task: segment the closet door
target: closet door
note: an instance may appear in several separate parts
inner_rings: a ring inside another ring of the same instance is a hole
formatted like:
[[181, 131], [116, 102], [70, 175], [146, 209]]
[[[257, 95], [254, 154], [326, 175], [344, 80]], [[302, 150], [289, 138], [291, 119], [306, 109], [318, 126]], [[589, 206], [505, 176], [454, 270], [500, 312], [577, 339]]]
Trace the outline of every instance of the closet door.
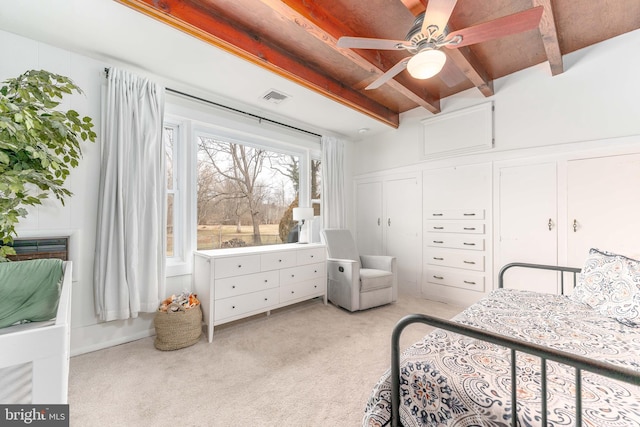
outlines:
[[384, 224], [385, 248], [386, 254], [396, 257], [398, 273], [399, 291], [415, 295], [419, 293], [418, 280], [420, 268], [420, 259], [422, 210], [421, 193], [419, 189], [418, 180], [415, 176], [410, 178], [390, 179], [385, 181], [384, 188], [385, 220]]
[[634, 154], [570, 161], [567, 166], [568, 194], [567, 239], [568, 261], [569, 265], [579, 267], [583, 265], [589, 249], [593, 247], [634, 257], [640, 256], [640, 154]]
[[[540, 264], [557, 265], [558, 258], [557, 249], [558, 240], [557, 227], [557, 174], [555, 162], [499, 168], [499, 184], [498, 233], [496, 273], [505, 265], [512, 262], [522, 262]], [[557, 273], [533, 270], [511, 269], [505, 275], [505, 287], [551, 293], [559, 293]]]
[[383, 186], [382, 181], [358, 183], [356, 187], [356, 242], [358, 250], [363, 254], [374, 255], [383, 255], [383, 207], [382, 196]]

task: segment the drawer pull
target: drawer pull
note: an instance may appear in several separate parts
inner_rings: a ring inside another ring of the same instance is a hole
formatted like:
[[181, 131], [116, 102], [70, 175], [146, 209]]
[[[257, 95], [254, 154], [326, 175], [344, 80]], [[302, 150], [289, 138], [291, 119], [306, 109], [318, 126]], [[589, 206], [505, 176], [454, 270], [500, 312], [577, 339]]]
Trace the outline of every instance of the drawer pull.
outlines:
[[462, 215], [467, 216], [474, 216], [477, 214], [473, 213], [465, 213]]
[[293, 278], [296, 276], [293, 274], [291, 274], [291, 277]]
[[437, 230], [441, 230], [445, 228], [443, 227], [438, 227], [434, 226], [433, 229]]
[[236, 267], [241, 268], [242, 268], [242, 265], [240, 264]]
[[463, 261], [464, 263], [469, 264], [476, 264], [475, 262], [471, 261]]
[[465, 279], [464, 283], [472, 285], [475, 285], [476, 283], [477, 282], [471, 281], [466, 281]]
[[282, 259], [279, 259], [278, 262], [281, 263], [282, 261]]
[[234, 285], [232, 285], [232, 289], [235, 289], [237, 287]]
[[236, 308], [235, 304], [233, 307], [232, 305], [232, 309], [235, 309]]
[[312, 258], [314, 258], [314, 255], [309, 256]]
[[465, 227], [463, 228], [464, 230], [473, 231], [477, 229], [474, 227]]
[[465, 242], [462, 244], [469, 246], [474, 246], [477, 244], [473, 243], [469, 243]]
[[314, 270], [314, 273], [317, 273], [317, 270]]
[[443, 241], [438, 241], [434, 240], [433, 243], [439, 244], [443, 244], [445, 242]]
[[443, 214], [441, 213], [433, 213], [432, 216], [443, 216]]
[[269, 280], [265, 279], [264, 282], [267, 283], [268, 281]]
[[437, 276], [433, 275], [434, 278], [439, 280], [443, 280], [444, 278], [445, 277], [439, 276]]
[[443, 261], [444, 259], [445, 258], [437, 257], [433, 257], [434, 261], [435, 260]]
[[294, 294], [296, 292], [292, 291], [291, 290], [291, 294]]
[[264, 298], [265, 301], [268, 301], [268, 298]]

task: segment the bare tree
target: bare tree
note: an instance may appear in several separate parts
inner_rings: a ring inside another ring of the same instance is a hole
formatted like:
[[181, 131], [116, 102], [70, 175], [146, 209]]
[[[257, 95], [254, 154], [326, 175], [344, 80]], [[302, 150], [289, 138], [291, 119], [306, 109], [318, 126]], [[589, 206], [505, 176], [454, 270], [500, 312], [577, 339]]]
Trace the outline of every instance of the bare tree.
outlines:
[[[265, 150], [229, 142], [200, 137], [198, 142], [199, 152], [204, 157], [200, 160], [205, 161], [213, 167], [221, 179], [227, 180], [230, 185], [221, 189], [219, 196], [225, 199], [239, 201], [237, 208], [242, 203], [246, 204], [251, 220], [253, 228], [253, 240], [255, 245], [261, 245], [260, 224], [260, 210], [262, 201], [265, 195], [265, 189], [260, 180], [260, 175], [263, 168], [263, 163], [268, 154]], [[236, 210], [236, 217], [239, 222], [241, 217]]]

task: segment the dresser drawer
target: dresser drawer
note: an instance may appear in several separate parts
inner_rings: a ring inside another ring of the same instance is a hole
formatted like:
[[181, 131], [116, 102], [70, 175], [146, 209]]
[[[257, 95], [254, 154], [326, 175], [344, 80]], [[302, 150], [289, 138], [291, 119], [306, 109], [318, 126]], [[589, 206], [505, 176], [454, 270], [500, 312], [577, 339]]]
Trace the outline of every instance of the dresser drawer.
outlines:
[[295, 251], [283, 251], [281, 252], [266, 253], [261, 255], [261, 270], [264, 271], [290, 267], [297, 265], [297, 257]]
[[447, 234], [439, 233], [426, 233], [425, 244], [430, 247], [436, 247], [460, 249], [479, 251], [483, 251], [485, 248], [485, 241], [484, 237]]
[[326, 278], [319, 278], [280, 287], [280, 302], [282, 303], [316, 294], [324, 294], [326, 287]]
[[214, 278], [216, 279], [233, 276], [260, 272], [260, 263], [261, 255], [244, 255], [242, 256], [218, 258], [214, 260]]
[[279, 283], [279, 271], [267, 271], [253, 274], [224, 278], [215, 281], [215, 292], [214, 297], [216, 300], [266, 289], [277, 287]]
[[304, 249], [297, 251], [297, 264], [300, 265], [315, 263], [320, 262], [325, 260], [326, 256], [326, 250], [325, 247]]
[[215, 311], [214, 320], [217, 321], [233, 317], [239, 316], [271, 306], [278, 304], [279, 298], [279, 288], [274, 288], [248, 294], [217, 300], [215, 302]]
[[483, 292], [484, 292], [485, 276], [480, 274], [469, 272], [460, 272], [428, 268], [426, 271], [426, 278], [427, 282], [443, 285]]
[[429, 221], [425, 231], [431, 232], [448, 233], [482, 234], [484, 234], [485, 228], [484, 223], [456, 222], [441, 222]]
[[285, 285], [302, 281], [324, 277], [326, 276], [326, 263], [317, 263], [315, 264], [309, 264], [281, 270], [280, 275], [280, 284]]
[[427, 264], [437, 265], [476, 271], [484, 271], [484, 254], [467, 251], [459, 252], [433, 249], [429, 248], [425, 253]]
[[426, 212], [426, 218], [430, 220], [435, 220], [450, 219], [457, 220], [461, 219], [468, 220], [479, 220], [484, 219], [484, 209], [447, 209], [441, 210], [431, 209]]

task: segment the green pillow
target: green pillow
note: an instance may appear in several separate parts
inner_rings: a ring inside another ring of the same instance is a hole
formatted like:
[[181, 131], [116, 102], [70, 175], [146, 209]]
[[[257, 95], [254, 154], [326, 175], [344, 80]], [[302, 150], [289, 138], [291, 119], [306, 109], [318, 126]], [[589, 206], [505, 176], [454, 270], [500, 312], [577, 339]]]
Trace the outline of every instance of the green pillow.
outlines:
[[58, 259], [38, 259], [34, 260], [7, 262], [0, 262], [0, 329], [24, 321], [43, 321], [55, 318], [61, 291], [61, 279], [63, 274], [62, 261]]

